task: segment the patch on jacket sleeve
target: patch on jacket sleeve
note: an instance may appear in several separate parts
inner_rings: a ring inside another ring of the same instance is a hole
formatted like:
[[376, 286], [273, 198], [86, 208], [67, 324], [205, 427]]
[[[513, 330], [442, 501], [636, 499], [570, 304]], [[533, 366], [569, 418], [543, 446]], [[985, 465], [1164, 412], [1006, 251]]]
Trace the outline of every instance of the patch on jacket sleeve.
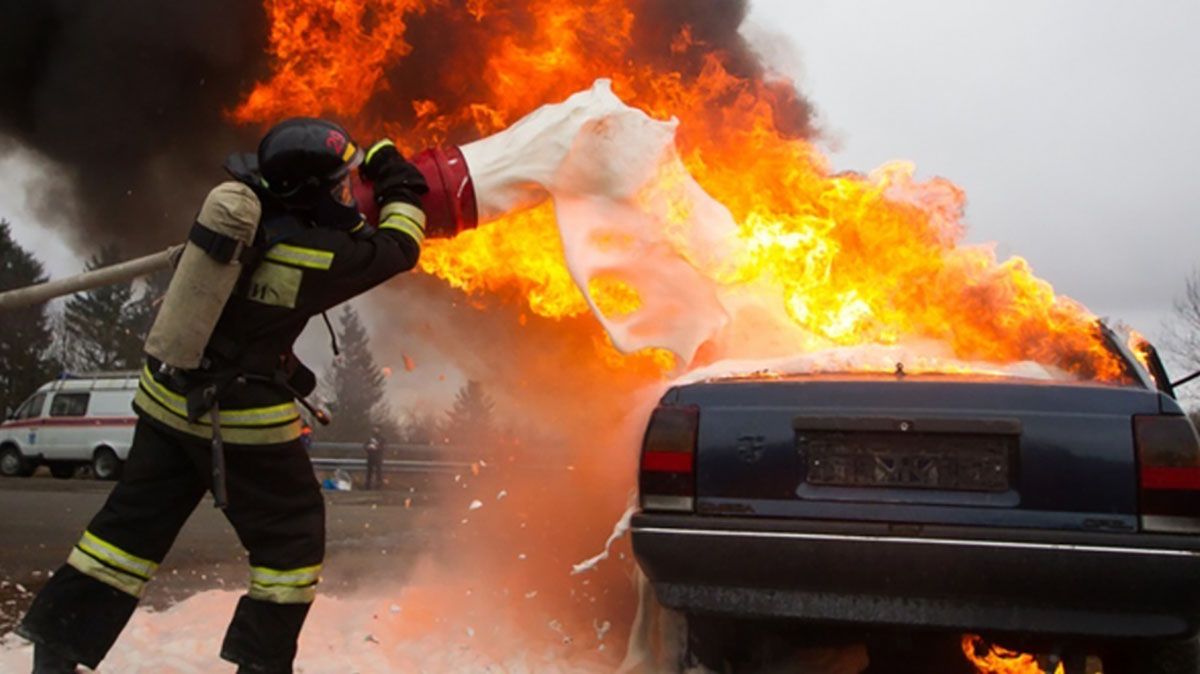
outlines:
[[247, 294], [248, 299], [264, 304], [289, 308], [295, 308], [304, 272], [299, 268], [262, 261], [251, 277]]

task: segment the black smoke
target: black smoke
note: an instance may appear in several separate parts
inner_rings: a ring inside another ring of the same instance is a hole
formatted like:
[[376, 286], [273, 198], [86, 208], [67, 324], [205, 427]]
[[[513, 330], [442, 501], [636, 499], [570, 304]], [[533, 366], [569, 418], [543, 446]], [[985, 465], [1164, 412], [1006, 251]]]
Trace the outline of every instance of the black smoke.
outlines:
[[[229, 152], [253, 148], [260, 127], [236, 128], [225, 116], [256, 83], [269, 75], [266, 16], [261, 3], [249, 0], [0, 0], [0, 155], [19, 145], [49, 159], [52, 175], [32, 195], [41, 223], [57, 227], [82, 252], [101, 243], [116, 242], [129, 254], [174, 242], [182, 236], [207, 188], [223, 177], [219, 165]], [[485, 99], [479, 78], [488, 56], [478, 45], [490, 44], [496, 35], [525, 35], [533, 24], [529, 1], [505, 0], [491, 4], [496, 9], [481, 21], [471, 16], [462, 0], [452, 0], [406, 16], [411, 53], [384, 73], [388, 86], [375, 95], [358, 119], [339, 119], [356, 131], [375, 131], [382, 119], [402, 126], [415, 118], [410, 102], [418, 98], [438, 101], [443, 111]], [[730, 73], [764, 86], [769, 93], [778, 127], [797, 136], [812, 136], [812, 108], [789, 83], [766, 83], [763, 64], [738, 31], [749, 9], [746, 0], [627, 0], [634, 17], [632, 46], [622, 58], [682, 73], [685, 78], [698, 76], [708, 53], [718, 52]], [[476, 139], [477, 130], [465, 123], [438, 140], [460, 143]], [[671, 49], [672, 39], [687, 25], [698, 48], [682, 51]]]
[[[686, 81], [699, 76], [709, 55], [716, 52], [729, 73], [745, 80], [761, 84], [770, 95], [777, 128], [793, 136], [807, 138], [815, 136], [814, 109], [789, 81], [771, 81], [760, 57], [739, 31], [749, 11], [750, 0], [628, 0], [627, 6], [634, 16], [630, 46], [622, 56], [624, 62], [655, 66], [656, 70], [679, 72]], [[518, 0], [500, 0], [489, 5], [489, 12], [478, 21], [457, 3], [410, 16], [405, 40], [413, 47], [410, 54], [386, 73], [389, 87], [374, 98], [365, 112], [368, 119], [407, 123], [416, 119], [409, 102], [414, 99], [438, 101], [443, 111], [488, 99], [478, 75], [486, 70], [488, 53], [470, 46], [492, 44], [496, 35], [522, 35], [530, 32], [535, 21], [529, 2]], [[476, 130], [468, 123], [449, 129], [445, 140], [459, 144], [476, 139]], [[672, 41], [686, 26], [691, 32], [696, 48], [681, 51], [672, 49]], [[605, 48], [598, 40], [606, 36], [581, 32], [575, 36], [584, 51]], [[591, 77], [611, 77], [611, 72], [596, 70]], [[709, 101], [709, 105], [721, 105], [726, 101]]]
[[[0, 154], [20, 145], [50, 159], [50, 178], [31, 195], [42, 224], [58, 227], [76, 247], [85, 250], [102, 243], [117, 242], [129, 254], [180, 239], [208, 186], [219, 177], [221, 160], [229, 152], [253, 140], [256, 130], [234, 130], [221, 116], [266, 70], [264, 12], [258, 3], [235, 0], [0, 0]], [[68, 202], [60, 198], [66, 190], [76, 197]]]
[[[761, 58], [739, 31], [748, 14], [751, 3], [747, 0], [637, 0], [633, 3], [637, 20], [634, 26], [633, 42], [636, 59], [678, 69], [686, 76], [697, 76], [703, 67], [706, 55], [714, 51], [721, 53], [721, 60], [730, 74], [749, 81], [762, 82], [772, 95], [774, 118], [777, 129], [796, 137], [810, 138], [817, 134], [814, 108], [789, 81], [770, 79]], [[673, 52], [664, 35], [677, 35], [685, 26], [690, 28], [693, 40], [697, 47], [682, 53]]]

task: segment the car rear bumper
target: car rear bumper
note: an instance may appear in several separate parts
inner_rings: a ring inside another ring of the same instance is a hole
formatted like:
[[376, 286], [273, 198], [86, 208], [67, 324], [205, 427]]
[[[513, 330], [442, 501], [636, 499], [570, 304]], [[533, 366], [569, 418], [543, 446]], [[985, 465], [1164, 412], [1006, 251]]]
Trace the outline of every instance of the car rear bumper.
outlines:
[[1200, 629], [1200, 540], [1177, 536], [892, 525], [876, 523], [798, 521], [639, 513], [633, 518], [632, 540], [634, 553], [663, 604], [680, 610], [746, 618], [791, 618], [821, 622], [1097, 637], [1160, 637], [1193, 634]]

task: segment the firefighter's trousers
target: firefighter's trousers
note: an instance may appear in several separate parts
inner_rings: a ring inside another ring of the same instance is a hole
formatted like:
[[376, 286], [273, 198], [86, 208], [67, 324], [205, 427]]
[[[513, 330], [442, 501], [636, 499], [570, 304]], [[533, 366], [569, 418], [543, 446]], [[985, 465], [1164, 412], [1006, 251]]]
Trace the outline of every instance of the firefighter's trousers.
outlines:
[[[103, 659], [133, 613], [144, 590], [184, 524], [210, 486], [211, 449], [207, 440], [183, 435], [144, 418], [138, 421], [131, 450], [121, 479], [68, 558], [37, 597], [17, 631], [27, 638], [94, 669]], [[226, 515], [249, 554], [250, 588], [240, 599], [221, 648], [221, 657], [241, 665], [239, 672], [291, 672], [297, 639], [315, 593], [324, 551], [324, 501], [306, 453], [298, 441], [266, 446], [226, 445], [228, 504]]]

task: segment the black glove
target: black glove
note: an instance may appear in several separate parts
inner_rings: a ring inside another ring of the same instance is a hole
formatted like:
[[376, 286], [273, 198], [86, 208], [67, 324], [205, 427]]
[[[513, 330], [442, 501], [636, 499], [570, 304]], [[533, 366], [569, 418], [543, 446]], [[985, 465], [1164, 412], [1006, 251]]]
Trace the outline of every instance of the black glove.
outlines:
[[399, 201], [417, 206], [421, 205], [420, 197], [428, 193], [429, 188], [422, 173], [402, 156], [391, 140], [384, 139], [377, 142], [368, 150], [365, 163], [362, 168], [362, 175], [373, 184], [376, 203], [381, 207], [388, 203]]

